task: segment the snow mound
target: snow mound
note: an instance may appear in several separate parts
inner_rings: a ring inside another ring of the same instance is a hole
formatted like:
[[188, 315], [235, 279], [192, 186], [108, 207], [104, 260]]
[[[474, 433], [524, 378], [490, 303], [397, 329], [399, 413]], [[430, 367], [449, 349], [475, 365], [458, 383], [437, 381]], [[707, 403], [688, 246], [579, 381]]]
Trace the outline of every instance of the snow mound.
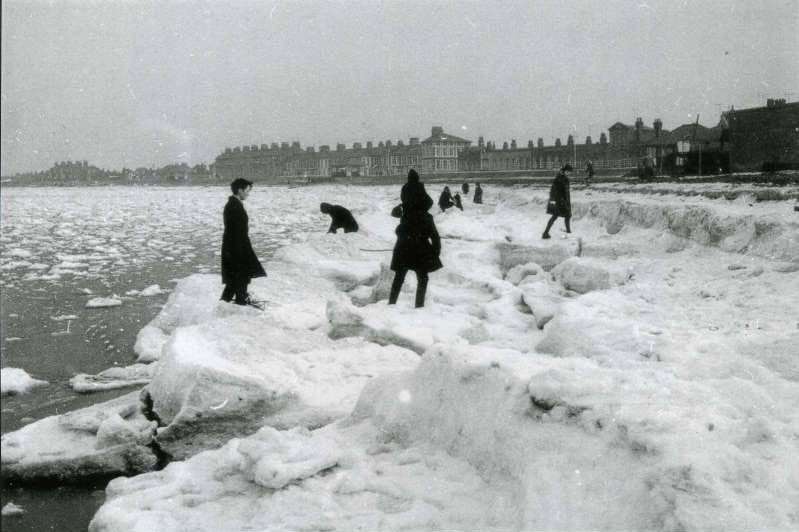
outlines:
[[2, 477], [7, 480], [25, 483], [82, 482], [92, 478], [134, 474], [153, 469], [158, 461], [148, 445], [154, 436], [155, 423], [144, 418], [139, 409], [138, 391], [116, 399], [62, 415], [52, 416], [39, 420], [11, 433], [4, 434], [0, 444], [2, 460]]
[[103, 308], [121, 306], [122, 304], [122, 300], [116, 296], [109, 297], [99, 297], [90, 299], [86, 304], [86, 308]]
[[307, 478], [336, 465], [343, 453], [336, 443], [322, 436], [315, 435], [306, 429], [297, 428], [282, 432], [265, 426], [252, 437], [240, 442], [237, 450], [242, 456], [240, 471], [258, 485], [275, 490], [282, 489], [290, 483]]
[[629, 266], [625, 267], [617, 262], [613, 262], [600, 259], [580, 257], [572, 257], [562, 262], [552, 270], [553, 277], [567, 289], [582, 294], [596, 290], [603, 290], [624, 284], [633, 277], [633, 268]]
[[531, 276], [535, 276], [538, 278], [542, 278], [546, 275], [542, 267], [537, 264], [532, 262], [530, 263], [522, 264], [515, 266], [509, 270], [505, 276], [505, 280], [515, 285], [519, 285], [522, 281]]
[[522, 303], [529, 308], [533, 315], [538, 329], [543, 329], [546, 324], [550, 322], [557, 313], [564, 298], [558, 286], [547, 278], [537, 274], [535, 277], [531, 276], [526, 277], [519, 287], [522, 293]]
[[307, 275], [316, 275], [334, 282], [337, 288], [345, 291], [350, 290], [359, 285], [368, 284], [376, 280], [380, 272], [381, 254], [364, 250], [371, 249], [393, 248], [393, 243], [378, 240], [363, 233], [359, 232], [339, 235], [312, 235], [306, 242], [285, 246], [276, 251], [274, 260], [293, 265], [300, 266]]
[[35, 387], [50, 384], [46, 381], [32, 378], [25, 370], [18, 368], [13, 368], [5, 367], [0, 370], [0, 395], [10, 395], [23, 394], [28, 392]]
[[113, 367], [103, 371], [95, 375], [81, 374], [76, 375], [70, 379], [70, 385], [77, 393], [90, 393], [144, 384], [149, 383], [155, 370], [156, 366], [152, 364], [135, 364], [127, 367]]
[[496, 246], [500, 254], [500, 267], [504, 275], [516, 266], [534, 263], [538, 265], [546, 271], [549, 271], [568, 258], [578, 255], [580, 250], [579, 240], [571, 239], [561, 242], [552, 241], [548, 243], [536, 245], [526, 245], [498, 242]]
[[272, 325], [257, 317], [220, 319], [176, 330], [166, 346], [157, 370], [146, 390], [152, 415], [160, 421], [157, 440], [162, 450], [177, 458], [189, 456], [203, 449], [218, 447], [231, 438], [251, 433], [265, 425], [318, 427], [346, 414], [353, 406], [364, 383], [377, 374], [409, 368], [418, 358], [411, 352], [394, 346], [384, 347], [354, 339], [334, 343], [322, 331], [292, 330]]
[[399, 345], [420, 354], [436, 342], [451, 344], [467, 343], [468, 332], [480, 326], [479, 320], [457, 308], [444, 305], [429, 304], [421, 309], [417, 309], [400, 304], [394, 305], [379, 303], [359, 308], [340, 298], [329, 301], [327, 307], [327, 316], [330, 324], [329, 333], [330, 337], [335, 339], [353, 337], [361, 337], [368, 341], [383, 345]]
[[209, 320], [213, 316], [222, 288], [221, 281], [218, 275], [196, 274], [180, 280], [161, 311], [154, 319], [139, 331], [134, 347], [139, 362], [145, 363], [160, 359], [162, 349], [169, 336], [177, 327], [199, 323]]
[[544, 338], [536, 345], [536, 351], [564, 357], [583, 357], [615, 361], [624, 360], [659, 359], [658, 347], [664, 340], [658, 333], [661, 329], [658, 318], [653, 315], [651, 309], [647, 310], [635, 304], [616, 291], [590, 292], [576, 300], [567, 300], [561, 304], [554, 316], [544, 328]]

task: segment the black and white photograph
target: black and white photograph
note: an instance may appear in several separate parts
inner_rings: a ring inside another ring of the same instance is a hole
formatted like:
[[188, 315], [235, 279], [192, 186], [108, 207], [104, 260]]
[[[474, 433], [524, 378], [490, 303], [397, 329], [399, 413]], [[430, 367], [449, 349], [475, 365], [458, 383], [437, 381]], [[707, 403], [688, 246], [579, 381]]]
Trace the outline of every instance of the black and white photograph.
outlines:
[[799, 0], [6, 0], [1, 3], [0, 311], [2, 531], [7, 532], [395, 532], [704, 532], [799, 531]]

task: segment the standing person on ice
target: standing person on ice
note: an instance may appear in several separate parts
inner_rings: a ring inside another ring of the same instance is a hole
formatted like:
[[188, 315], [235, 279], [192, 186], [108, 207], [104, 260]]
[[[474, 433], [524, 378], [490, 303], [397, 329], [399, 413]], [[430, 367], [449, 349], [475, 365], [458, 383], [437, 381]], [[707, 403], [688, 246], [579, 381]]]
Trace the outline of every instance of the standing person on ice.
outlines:
[[229, 198], [223, 212], [224, 226], [221, 261], [222, 281], [225, 286], [221, 298], [224, 302], [229, 302], [235, 297], [235, 305], [252, 305], [260, 308], [258, 304], [252, 300], [247, 292], [247, 288], [252, 278], [265, 277], [266, 273], [252, 248], [248, 232], [248, 216], [243, 204], [252, 189], [252, 182], [242, 178], [237, 178], [230, 185], [233, 194]]
[[572, 169], [571, 164], [565, 164], [555, 177], [551, 186], [546, 212], [551, 216], [542, 235], [543, 240], [551, 238], [549, 232], [556, 219], [560, 216], [564, 218], [567, 233], [571, 233], [570, 226], [571, 210], [569, 180], [568, 176]]
[[390, 293], [389, 304], [394, 305], [397, 300], [408, 270], [413, 270], [417, 277], [417, 287], [414, 307], [419, 308], [424, 306], [428, 278], [428, 274], [443, 267], [439, 257], [441, 248], [440, 239], [432, 215], [427, 212], [433, 205], [433, 200], [426, 192], [417, 172], [411, 168], [408, 174], [408, 180], [401, 190], [402, 210], [400, 222], [395, 231], [397, 239], [392, 258], [391, 267], [395, 274]]
[[483, 202], [482, 198], [483, 192], [480, 183], [477, 183], [475, 189], [474, 196], [473, 200], [475, 204], [482, 204]]
[[345, 233], [356, 232], [358, 231], [359, 227], [354, 217], [350, 211], [344, 207], [339, 205], [333, 205], [326, 203], [320, 203], [320, 211], [331, 216], [331, 224], [328, 233], [336, 233], [339, 228], [343, 228]]

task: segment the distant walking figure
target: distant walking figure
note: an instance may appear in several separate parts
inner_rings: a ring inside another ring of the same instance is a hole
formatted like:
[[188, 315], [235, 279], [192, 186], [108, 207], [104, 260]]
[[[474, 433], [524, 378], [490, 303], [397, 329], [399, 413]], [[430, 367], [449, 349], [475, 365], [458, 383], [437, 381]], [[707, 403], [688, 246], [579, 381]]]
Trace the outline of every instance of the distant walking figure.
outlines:
[[480, 184], [478, 183], [477, 182], [475, 189], [474, 196], [473, 200], [475, 204], [481, 204], [483, 203], [482, 199], [483, 191]]
[[567, 233], [571, 233], [570, 227], [571, 209], [569, 183], [568, 175], [572, 170], [571, 164], [566, 164], [557, 174], [551, 186], [546, 212], [551, 215], [544, 232], [541, 238], [546, 239], [550, 238], [549, 232], [556, 219], [560, 216], [564, 218]]
[[453, 201], [451, 193], [449, 187], [445, 186], [438, 200], [438, 204], [442, 211], [446, 211], [449, 208], [455, 205]]
[[463, 207], [461, 198], [460, 194], [456, 192], [456, 193], [453, 198], [454, 205], [463, 212]]
[[408, 172], [408, 182], [403, 186], [401, 194], [402, 205], [400, 222], [395, 231], [397, 239], [392, 258], [391, 267], [395, 274], [390, 293], [389, 304], [394, 305], [397, 300], [408, 270], [413, 270], [417, 277], [417, 287], [415, 301], [415, 308], [423, 307], [428, 283], [428, 274], [443, 267], [439, 257], [441, 248], [439, 236], [432, 215], [427, 212], [433, 206], [433, 201], [425, 190], [424, 185], [420, 183], [418, 173], [413, 169]]
[[328, 230], [328, 233], [336, 233], [339, 228], [343, 228], [345, 233], [356, 232], [358, 231], [359, 227], [351, 212], [343, 206], [337, 205], [333, 205], [326, 203], [320, 203], [320, 211], [331, 216], [331, 224]]
[[252, 188], [252, 182], [239, 178], [230, 183], [233, 194], [229, 198], [223, 212], [224, 226], [221, 261], [222, 281], [225, 287], [221, 297], [223, 301], [230, 302], [234, 297], [237, 305], [253, 304], [246, 290], [252, 278], [265, 277], [266, 273], [252, 248], [248, 232], [248, 216], [242, 202], [247, 198]]
[[470, 188], [469, 183], [465, 182], [462, 185], [461, 190], [464, 195], [468, 195]]
[[589, 182], [593, 179], [594, 175], [594, 169], [593, 164], [591, 160], [588, 160], [586, 164], [586, 169], [587, 179]]

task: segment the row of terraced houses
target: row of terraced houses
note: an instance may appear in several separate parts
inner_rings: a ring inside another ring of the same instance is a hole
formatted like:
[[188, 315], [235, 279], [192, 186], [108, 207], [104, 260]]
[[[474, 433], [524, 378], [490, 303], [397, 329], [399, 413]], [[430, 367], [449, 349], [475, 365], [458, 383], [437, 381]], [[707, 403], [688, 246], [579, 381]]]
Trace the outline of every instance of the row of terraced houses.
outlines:
[[640, 117], [631, 125], [618, 122], [609, 127], [607, 136], [603, 131], [596, 143], [590, 136], [579, 144], [570, 134], [564, 143], [559, 138], [551, 145], [545, 145], [542, 138], [521, 145], [514, 139], [499, 146], [479, 136], [475, 146], [471, 141], [448, 133], [440, 126], [433, 126], [430, 136], [423, 140], [413, 136], [407, 143], [401, 140], [345, 144], [303, 148], [299, 142], [266, 144], [229, 148], [216, 158], [211, 170], [218, 179], [242, 177], [257, 181], [270, 180], [277, 181], [288, 177], [385, 176], [403, 175], [412, 167], [426, 175], [466, 172], [522, 172], [551, 171], [568, 162], [581, 170], [590, 160], [596, 170], [627, 174], [646, 167], [656, 173], [674, 173], [693, 169], [708, 173], [762, 169], [770, 165], [775, 168], [799, 168], [799, 102], [787, 103], [783, 100], [769, 100], [765, 107], [723, 112], [717, 125], [709, 128], [695, 123], [683, 124], [671, 130], [664, 129], [661, 120], [655, 119], [649, 127]]

